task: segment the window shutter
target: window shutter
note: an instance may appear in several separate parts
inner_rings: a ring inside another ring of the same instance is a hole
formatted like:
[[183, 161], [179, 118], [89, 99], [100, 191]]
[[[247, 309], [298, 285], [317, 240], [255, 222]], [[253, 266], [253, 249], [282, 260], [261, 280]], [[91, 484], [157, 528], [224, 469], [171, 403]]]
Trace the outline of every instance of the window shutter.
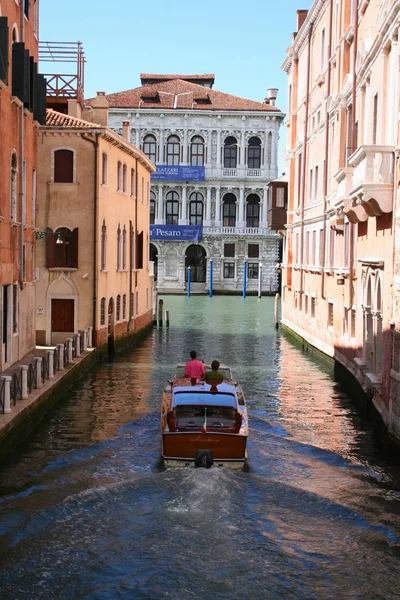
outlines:
[[[56, 249], [55, 244], [57, 239], [57, 235], [46, 235], [46, 268], [55, 268], [55, 255]], [[47, 228], [45, 232], [53, 232], [52, 228]]]
[[37, 63], [35, 62], [33, 57], [30, 57], [30, 84], [29, 86], [30, 90], [29, 109], [31, 112], [34, 110], [36, 102], [36, 87], [37, 67]]
[[8, 84], [8, 65], [9, 51], [8, 28], [8, 21], [6, 17], [0, 17], [0, 79], [6, 84]]
[[44, 75], [37, 74], [36, 79], [36, 87], [34, 113], [34, 120], [38, 121], [41, 125], [45, 125], [46, 121], [46, 105], [47, 83]]
[[136, 269], [142, 269], [143, 267], [143, 232], [142, 232], [138, 234], [137, 233], [136, 243], [137, 241], [136, 248]]
[[20, 42], [15, 42], [12, 47], [12, 95], [18, 97], [23, 102], [25, 107], [29, 107], [30, 94], [29, 91], [29, 81], [30, 77], [29, 72], [29, 52], [25, 48], [24, 43]]
[[78, 268], [78, 248], [79, 250], [78, 243], [78, 228], [76, 228], [72, 231], [71, 236], [71, 267], [74, 268]]

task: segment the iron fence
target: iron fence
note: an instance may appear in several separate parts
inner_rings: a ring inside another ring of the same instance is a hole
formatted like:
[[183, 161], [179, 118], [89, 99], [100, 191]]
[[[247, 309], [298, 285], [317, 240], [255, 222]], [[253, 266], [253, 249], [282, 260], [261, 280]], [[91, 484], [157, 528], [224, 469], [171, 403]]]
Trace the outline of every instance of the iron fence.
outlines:
[[30, 394], [33, 388], [37, 389], [37, 380], [35, 364], [31, 362], [28, 366], [28, 372], [27, 383], [28, 391]]
[[15, 406], [18, 399], [22, 399], [22, 371], [20, 368], [18, 372], [17, 370], [12, 376], [10, 390], [10, 401], [13, 406]]

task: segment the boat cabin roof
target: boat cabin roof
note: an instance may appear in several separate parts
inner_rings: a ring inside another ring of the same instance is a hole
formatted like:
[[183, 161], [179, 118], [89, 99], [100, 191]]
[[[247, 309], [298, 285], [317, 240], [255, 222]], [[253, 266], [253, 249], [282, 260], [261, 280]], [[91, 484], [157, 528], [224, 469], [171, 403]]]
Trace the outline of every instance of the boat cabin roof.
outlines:
[[237, 409], [237, 403], [235, 387], [227, 383], [223, 382], [217, 385], [217, 392], [211, 390], [211, 385], [203, 383], [194, 386], [188, 385], [175, 385], [173, 391], [172, 407], [184, 405], [219, 406], [224, 406]]

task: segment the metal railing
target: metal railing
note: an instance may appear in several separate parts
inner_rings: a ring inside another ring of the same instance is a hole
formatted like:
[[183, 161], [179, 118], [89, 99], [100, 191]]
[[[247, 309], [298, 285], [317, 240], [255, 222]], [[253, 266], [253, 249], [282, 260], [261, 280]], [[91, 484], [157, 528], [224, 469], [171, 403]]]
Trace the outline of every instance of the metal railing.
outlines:
[[15, 406], [18, 399], [22, 399], [22, 370], [20, 369], [19, 371], [15, 372], [12, 376], [10, 390], [10, 400], [12, 405]]
[[0, 379], [0, 412], [3, 413], [4, 413], [5, 405], [5, 380]]

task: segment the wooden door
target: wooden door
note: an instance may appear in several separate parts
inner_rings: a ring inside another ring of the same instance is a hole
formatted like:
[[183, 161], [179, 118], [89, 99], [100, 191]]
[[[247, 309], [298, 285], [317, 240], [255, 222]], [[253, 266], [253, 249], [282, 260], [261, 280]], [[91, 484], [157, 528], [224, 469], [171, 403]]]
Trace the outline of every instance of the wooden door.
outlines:
[[74, 332], [74, 299], [52, 299], [52, 332]]

